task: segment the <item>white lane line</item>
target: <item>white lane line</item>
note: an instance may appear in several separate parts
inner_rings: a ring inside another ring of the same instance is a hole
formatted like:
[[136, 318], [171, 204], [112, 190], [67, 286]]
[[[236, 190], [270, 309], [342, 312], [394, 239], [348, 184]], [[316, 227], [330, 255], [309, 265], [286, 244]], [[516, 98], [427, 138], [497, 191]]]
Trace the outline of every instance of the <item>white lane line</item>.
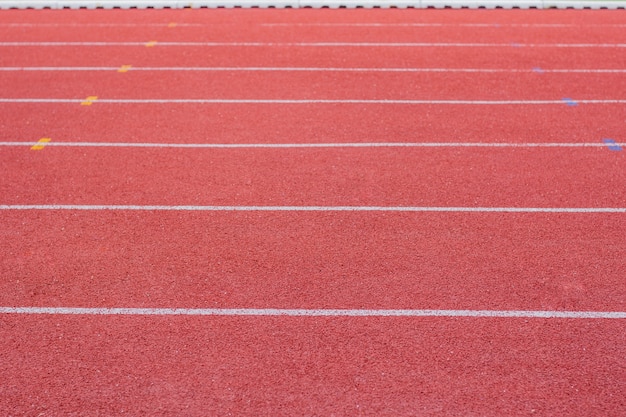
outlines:
[[[275, 27], [300, 27], [304, 26], [327, 27], [381, 27], [385, 28], [390, 27], [461, 27], [484, 28], [516, 27], [527, 28], [580, 28], [581, 24], [553, 23], [499, 23], [495, 22], [491, 23], [438, 23], [434, 22], [428, 23], [411, 22], [385, 23], [366, 22], [358, 23], [351, 23], [309, 22], [300, 22], [298, 23], [261, 23], [260, 26]], [[593, 27], [626, 27], [626, 24], [603, 24], [584, 24], [584, 28]]]
[[36, 314], [59, 315], [125, 315], [158, 316], [182, 315], [187, 316], [279, 316], [302, 317], [441, 317], [445, 318], [458, 317], [491, 318], [531, 318], [592, 319], [626, 319], [626, 312], [614, 311], [555, 311], [499, 310], [420, 310], [346, 309], [265, 309], [235, 308], [231, 309], [221, 308], [206, 309], [200, 308], [87, 308], [62, 307], [0, 307], [0, 314]]
[[[343, 47], [458, 47], [481, 48], [513, 47], [544, 48], [626, 48], [626, 43], [493, 43], [431, 42], [167, 42], [155, 42], [154, 46], [223, 47]], [[33, 46], [37, 47], [110, 46], [116, 47], [137, 46], [145, 47], [147, 42], [110, 42], [106, 41], [86, 42], [59, 42], [49, 41], [31, 42], [0, 42], [0, 47], [20, 47]]]
[[[218, 72], [222, 71], [227, 72], [234, 72], [238, 71], [245, 72], [397, 72], [420, 73], [537, 73], [538, 69], [470, 68], [370, 68], [330, 67], [131, 67], [126, 71], [198, 71], [206, 72], [211, 71]], [[44, 66], [40, 67], [0, 67], [0, 71], [5, 71], [9, 72], [18, 71], [119, 71], [120, 66], [112, 67], [57, 67]], [[547, 69], [541, 68], [539, 72], [546, 73], [626, 73], [626, 69]]]
[[[97, 103], [124, 104], [396, 104], [419, 105], [550, 105], [554, 104], [565, 105], [564, 99], [554, 100], [432, 100], [376, 99], [112, 99], [98, 98]], [[0, 103], [82, 103], [86, 99], [24, 98], [0, 98]], [[626, 104], [626, 99], [592, 99], [570, 100], [578, 104]]]
[[[601, 148], [607, 147], [606, 143], [590, 143], [586, 142], [580, 143], [553, 142], [539, 143], [469, 142], [379, 142], [315, 143], [154, 143], [132, 142], [62, 142], [57, 141], [47, 143], [46, 147], [120, 147], [143, 148], [237, 148], [355, 148], [412, 147], [441, 147], [445, 148], [452, 147], [459, 147], [478, 148], [482, 147], [495, 148]], [[0, 142], [0, 146], [18, 146], [30, 147], [38, 144], [36, 142], [12, 141]], [[615, 143], [615, 146], [621, 146], [626, 147], [626, 143]]]
[[[57, 23], [30, 23], [22, 22], [18, 23], [12, 22], [14, 23], [0, 23], [0, 27], [158, 27], [165, 28], [170, 27], [172, 22], [160, 23], [118, 23], [114, 22], [106, 23], [75, 23], [71, 22]], [[199, 23], [182, 23], [176, 22], [175, 27], [207, 27], [210, 26]]]
[[256, 211], [279, 212], [459, 212], [500, 213], [626, 213], [626, 207], [574, 207], [570, 208], [566, 207], [445, 207], [399, 206], [211, 206], [189, 205], [69, 205], [47, 204], [35, 204], [33, 205], [0, 205], [0, 210], [73, 210], [96, 211], [113, 211], [117, 210], [124, 211]]
[[[580, 28], [580, 24], [556, 23], [442, 23], [435, 22], [425, 23], [414, 22], [396, 23], [335, 23], [313, 22], [302, 22], [298, 23], [259, 23], [258, 25], [264, 27], [298, 27], [306, 26], [329, 27], [414, 27], [418, 28], [423, 27], [461, 27], [484, 28], [517, 27], [526, 28]], [[8, 22], [6, 23], [0, 23], [0, 27], [168, 27], [172, 22], [162, 23], [118, 23], [114, 22], [90, 23], [73, 23], [69, 22], [63, 23], [44, 23]], [[617, 28], [626, 27], [626, 24], [615, 24], [605, 23], [591, 24], [587, 23], [583, 27], [615, 27]], [[190, 23], [182, 23], [176, 22], [176, 27], [202, 27], [209, 28], [215, 24]], [[240, 25], [238, 23], [228, 22], [221, 22], [219, 26], [236, 25]]]

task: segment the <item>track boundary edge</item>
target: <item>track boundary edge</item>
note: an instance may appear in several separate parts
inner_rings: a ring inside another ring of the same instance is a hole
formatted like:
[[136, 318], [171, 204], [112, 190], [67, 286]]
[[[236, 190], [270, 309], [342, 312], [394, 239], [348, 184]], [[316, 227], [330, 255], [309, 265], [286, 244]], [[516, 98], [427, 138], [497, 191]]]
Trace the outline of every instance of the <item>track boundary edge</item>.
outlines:
[[531, 8], [542, 9], [556, 8], [595, 9], [626, 9], [626, 4], [625, 0], [0, 0], [0, 9], [106, 9], [119, 8], [123, 9], [170, 8], [503, 8], [507, 9], [516, 8], [527, 9]]

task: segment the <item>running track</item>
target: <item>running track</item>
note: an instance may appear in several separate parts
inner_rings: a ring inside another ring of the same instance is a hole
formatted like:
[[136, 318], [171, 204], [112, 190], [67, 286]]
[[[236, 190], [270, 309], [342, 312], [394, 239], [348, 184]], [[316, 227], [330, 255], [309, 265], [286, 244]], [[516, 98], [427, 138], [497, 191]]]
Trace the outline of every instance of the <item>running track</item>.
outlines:
[[0, 381], [0, 415], [133, 415], [622, 416], [626, 414], [626, 129], [626, 17], [622, 11], [454, 10], [219, 10], [8, 11], [0, 13]]

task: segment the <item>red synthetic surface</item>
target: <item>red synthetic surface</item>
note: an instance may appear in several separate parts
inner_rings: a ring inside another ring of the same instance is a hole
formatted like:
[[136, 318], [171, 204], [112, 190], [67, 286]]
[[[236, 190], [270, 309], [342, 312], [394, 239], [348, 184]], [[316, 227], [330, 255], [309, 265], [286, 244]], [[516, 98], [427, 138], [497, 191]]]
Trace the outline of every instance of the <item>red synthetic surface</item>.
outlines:
[[0, 104], [0, 137], [7, 141], [36, 141], [42, 137], [49, 137], [58, 141], [152, 142], [176, 143], [266, 143], [347, 142], [563, 142], [599, 142], [601, 138], [620, 138], [626, 116], [626, 106], [604, 105], [580, 105], [572, 108], [564, 105], [495, 106], [361, 105], [330, 104], [320, 105], [240, 105], [193, 105], [189, 104], [167, 105], [113, 105], [98, 103], [88, 107], [75, 104]]
[[493, 214], [339, 213], [148, 213], [25, 212], [2, 215], [11, 233], [5, 237], [4, 252], [10, 254], [0, 271], [8, 279], [0, 284], [0, 305], [172, 307], [212, 307], [299, 308], [434, 309], [591, 310], [624, 311], [626, 296], [623, 280], [626, 270], [623, 259], [616, 255], [625, 251], [623, 214]]
[[29, 152], [27, 147], [4, 150], [7, 158], [1, 191], [6, 204], [258, 205], [318, 205], [421, 206], [622, 207], [626, 199], [626, 174], [624, 153], [611, 152], [606, 148], [541, 149], [429, 148], [309, 149], [177, 149], [111, 148], [49, 148], [42, 152]]
[[[318, 66], [341, 67], [408, 68], [412, 67], [489, 68], [510, 68], [514, 62], [516, 68], [544, 68], [567, 69], [575, 65], [579, 68], [623, 69], [626, 59], [618, 48], [531, 48], [499, 47], [495, 48], [421, 47], [366, 48], [362, 47], [276, 47], [272, 48], [262, 47], [171, 47], [154, 45], [154, 47], [136, 46], [115, 47], [111, 46], [85, 47], [45, 47], [51, 56], [43, 62], [50, 66], [78, 65], [83, 66], [119, 66], [123, 65], [146, 66], [256, 66], [279, 66], [312, 67]], [[32, 47], [4, 47], [10, 54], [0, 57], [3, 66], [42, 66], [41, 49]], [[154, 39], [147, 38], [139, 41], [146, 42]]]
[[624, 410], [623, 381], [625, 342], [623, 323], [614, 321], [430, 319], [216, 318], [3, 317], [0, 332], [3, 355], [0, 370], [5, 377], [1, 412], [6, 415], [57, 415], [62, 414], [99, 415], [251, 415], [288, 416], [298, 415], [375, 416], [517, 416], [620, 416]]
[[[623, 99], [623, 90], [614, 88], [624, 79], [624, 74], [499, 74], [473, 74], [473, 83], [467, 83], [467, 74], [451, 73], [403, 73], [381, 74], [361, 73], [277, 72], [194, 72], [184, 71], [161, 73], [132, 71], [123, 75], [112, 71], [98, 73], [79, 71], [43, 74], [36, 72], [0, 72], [0, 83], [7, 86], [3, 91], [3, 98], [66, 98], [83, 99], [89, 95], [97, 96], [101, 99], [252, 99], [347, 100], [351, 99], [370, 100], [383, 100], [392, 97], [397, 100], [519, 100], [560, 100], [564, 97], [583, 100], [588, 99]], [[165, 75], [170, 82], [164, 84], [161, 78]], [[135, 91], [138, 84], [144, 86], [141, 91]]]
[[[0, 415], [160, 415], [621, 416], [626, 414], [626, 333], [623, 319], [409, 318], [50, 316], [0, 314]], [[623, 213], [569, 214], [458, 213], [1, 211], [0, 216], [0, 307], [85, 307], [438, 309], [626, 311], [626, 221]], [[599, 148], [412, 148], [178, 149], [47, 147], [39, 151], [0, 146], [0, 204], [334, 205], [572, 207], [625, 207], [625, 153]], [[515, 47], [514, 43], [625, 43], [626, 16], [621, 11], [389, 10], [258, 10], [10, 11], [0, 13], [0, 42], [81, 41], [437, 42], [502, 43], [503, 47], [340, 47], [0, 46], [0, 66], [263, 66], [364, 67], [625, 69], [624, 48], [567, 48]], [[231, 104], [91, 104], [0, 103], [0, 141], [51, 141], [197, 143], [410, 142], [602, 142], [606, 137], [624, 143], [624, 104], [476, 106], [471, 105]], [[94, 71], [0, 72], [0, 98], [171, 98], [500, 100], [625, 99], [624, 74], [521, 73], [139, 72]], [[370, 22], [394, 26], [314, 25]], [[440, 26], [397, 26], [408, 23], [444, 23]]]

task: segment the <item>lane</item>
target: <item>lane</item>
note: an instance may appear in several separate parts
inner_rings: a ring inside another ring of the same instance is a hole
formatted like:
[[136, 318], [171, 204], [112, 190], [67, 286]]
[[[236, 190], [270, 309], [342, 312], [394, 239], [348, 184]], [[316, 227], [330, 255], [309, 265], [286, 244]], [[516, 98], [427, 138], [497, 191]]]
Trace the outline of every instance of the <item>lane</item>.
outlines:
[[207, 149], [73, 148], [50, 147], [36, 152], [26, 148], [6, 148], [2, 149], [4, 173], [0, 185], [3, 204], [239, 205], [388, 206], [623, 207], [626, 199], [624, 160], [624, 154], [607, 148], [528, 149], [520, 148], [411, 148], [263, 149]]
[[513, 44], [495, 48], [445, 47], [342, 47], [253, 46], [248, 47], [216, 46], [162, 46], [158, 44], [151, 47], [146, 46], [152, 39], [146, 38], [143, 45], [118, 47], [110, 46], [62, 46], [41, 48], [36, 46], [0, 46], [0, 66], [110, 66], [114, 65], [161, 66], [165, 63], [184, 67], [201, 66], [293, 66], [312, 67], [316, 66], [337, 67], [459, 67], [464, 66], [494, 68], [520, 67], [525, 68], [625, 68], [626, 56], [619, 52], [622, 48], [528, 48], [518, 47]]
[[2, 211], [1, 251], [7, 255], [1, 261], [0, 306], [183, 308], [387, 309], [626, 311], [625, 263], [618, 254], [626, 251], [624, 213], [438, 213], [270, 212]]
[[138, 72], [131, 69], [126, 72], [90, 72], [80, 71], [58, 72], [16, 72], [0, 71], [0, 83], [5, 85], [0, 98], [75, 98], [82, 99], [92, 95], [104, 99], [286, 99], [305, 100], [312, 99], [335, 100], [386, 100], [560, 100], [565, 97], [577, 100], [626, 100], [626, 93], [615, 86], [624, 83], [625, 74], [621, 73], [576, 74], [531, 72], [527, 73], [419, 73], [397, 72], [392, 74], [360, 72], [356, 73], [340, 72], [241, 72], [221, 71], [209, 73], [182, 71], [160, 72]]
[[82, 106], [77, 103], [64, 104], [0, 103], [0, 137], [4, 141], [36, 141], [46, 136], [55, 141], [157, 142], [172, 143], [272, 143], [373, 142], [602, 142], [602, 138], [610, 138], [623, 143], [623, 121], [626, 117], [626, 107], [622, 105], [588, 105], [568, 106], [563, 104], [520, 106], [467, 106], [310, 104], [286, 105], [243, 104], [173, 104], [162, 105], [106, 104], [97, 102], [89, 106]]
[[623, 323], [610, 321], [531, 320], [515, 319], [434, 319], [222, 318], [52, 317], [0, 315], [0, 368], [6, 377], [1, 413], [34, 414], [38, 413], [71, 414], [89, 410], [95, 414], [240, 415], [291, 415], [303, 413], [337, 415], [452, 415], [473, 414], [487, 416], [514, 415], [620, 416], [625, 411], [622, 399], [625, 349]]
[[246, 9], [242, 10], [226, 9], [179, 9], [141, 10], [142, 20], [137, 22], [135, 10], [114, 9], [106, 10], [36, 10], [13, 10], [0, 16], [1, 23], [64, 24], [114, 24], [134, 26], [153, 25], [166, 25], [172, 22], [194, 25], [213, 25], [239, 23], [243, 21], [252, 27], [259, 25], [279, 26], [284, 25], [309, 26], [324, 25], [338, 25], [371, 24], [385, 25], [442, 23], [451, 28], [464, 25], [494, 25], [531, 28], [547, 26], [556, 27], [586, 24], [590, 27], [599, 26], [611, 26], [624, 24], [624, 19], [621, 13], [608, 10], [521, 10], [508, 10], [502, 9], [488, 10], [464, 9], [430, 10], [426, 13], [418, 9], [380, 9], [376, 10], [346, 9], [342, 10], [306, 9], [283, 10], [279, 9]]
[[551, 27], [504, 26], [495, 24], [480, 26], [459, 25], [452, 28], [444, 24], [440, 26], [378, 25], [363, 26], [357, 25], [273, 25], [253, 23], [250, 30], [241, 31], [241, 21], [207, 25], [179, 26], [177, 22], [166, 23], [159, 26], [80, 26], [71, 28], [60, 26], [9, 26], [0, 24], [0, 32], [3, 42], [146, 42], [150, 40], [156, 40], [160, 42], [192, 42], [201, 40], [223, 42], [381, 42], [466, 42], [510, 44], [517, 43], [589, 43], [593, 44], [622, 43], [626, 41], [624, 30], [626, 23], [625, 18], [620, 26], [591, 26], [582, 31], [578, 25]]

